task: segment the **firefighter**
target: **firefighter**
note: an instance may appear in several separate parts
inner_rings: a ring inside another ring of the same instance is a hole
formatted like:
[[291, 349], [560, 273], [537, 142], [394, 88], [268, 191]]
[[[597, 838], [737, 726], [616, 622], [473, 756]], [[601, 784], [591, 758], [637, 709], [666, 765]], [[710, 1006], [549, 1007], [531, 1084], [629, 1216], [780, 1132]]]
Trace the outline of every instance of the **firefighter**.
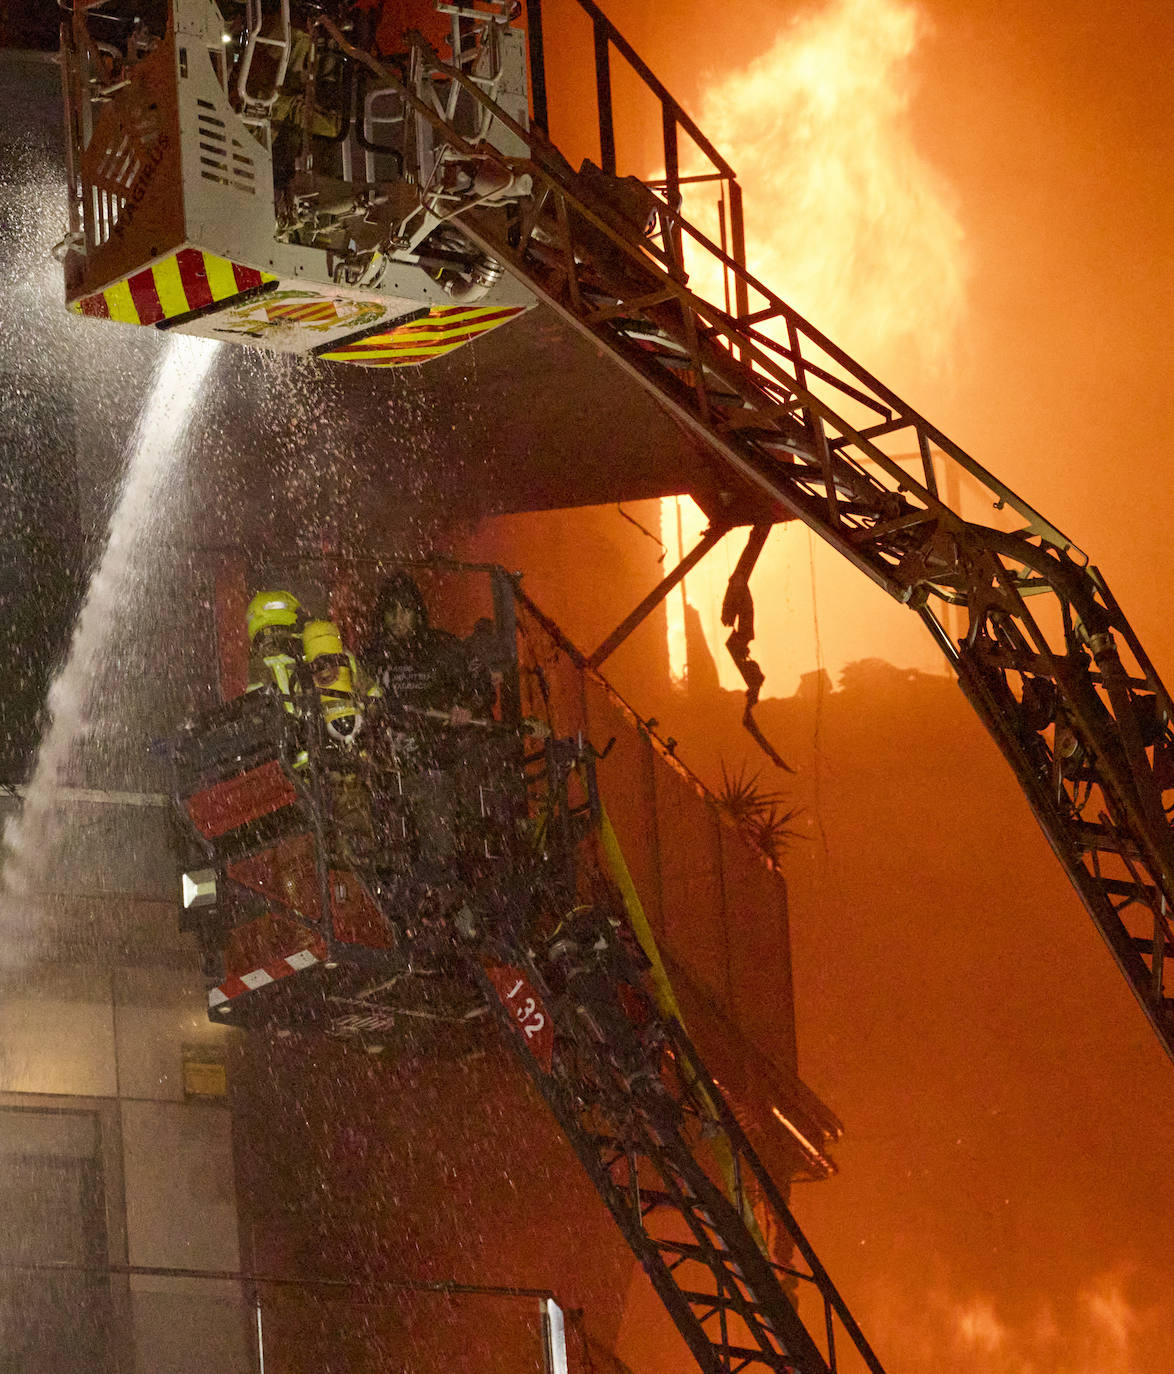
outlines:
[[303, 622], [300, 641], [307, 682], [307, 694], [313, 694], [325, 734], [325, 747], [318, 755], [323, 794], [331, 824], [331, 848], [345, 863], [361, 866], [371, 861], [375, 847], [371, 801], [363, 776], [363, 762], [355, 743], [363, 725], [366, 678], [352, 653], [344, 647], [338, 627], [332, 621], [315, 619]]
[[285, 709], [291, 715], [299, 715], [298, 697], [302, 689], [301, 668], [303, 661], [302, 629], [305, 623], [305, 614], [297, 598], [286, 590], [261, 590], [254, 596], [247, 609], [247, 629], [251, 647], [248, 692], [257, 691], [269, 686], [275, 687]]
[[389, 718], [414, 730], [425, 729], [427, 721], [442, 715], [457, 726], [490, 715], [495, 692], [489, 672], [458, 637], [431, 625], [421, 593], [411, 576], [401, 571], [392, 575], [382, 587], [377, 603], [377, 625], [365, 657], [382, 695]]
[[465, 859], [485, 846], [480, 784], [489, 772], [486, 750], [493, 736], [484, 727], [492, 708], [494, 690], [490, 674], [458, 637], [431, 625], [419, 588], [407, 573], [401, 571], [390, 576], [377, 597], [375, 630], [363, 655], [379, 690], [381, 726], [371, 745], [385, 770], [396, 778], [394, 804], [381, 797], [380, 829], [385, 835], [389, 869], [401, 849], [420, 880], [439, 894]]

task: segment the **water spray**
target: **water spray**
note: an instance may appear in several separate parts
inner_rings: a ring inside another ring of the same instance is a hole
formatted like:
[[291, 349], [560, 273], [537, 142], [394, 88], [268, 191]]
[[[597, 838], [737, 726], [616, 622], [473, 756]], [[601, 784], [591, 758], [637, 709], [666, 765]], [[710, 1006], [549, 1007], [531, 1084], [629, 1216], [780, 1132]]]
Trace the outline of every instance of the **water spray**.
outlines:
[[26, 938], [22, 948], [7, 938], [5, 960], [16, 962], [29, 953], [26, 940], [37, 925], [35, 894], [46, 887], [46, 878], [62, 858], [70, 768], [78, 749], [96, 728], [97, 686], [112, 651], [112, 627], [134, 602], [143, 578], [142, 558], [147, 536], [157, 527], [168, 488], [174, 483], [189, 438], [191, 414], [220, 347], [208, 341], [171, 337], [158, 360], [133, 438], [119, 495], [110, 519], [105, 544], [89, 583], [63, 665], [50, 686], [46, 703], [46, 722], [21, 810], [6, 822], [3, 838], [3, 866], [0, 870], [0, 918], [9, 936], [19, 931]]

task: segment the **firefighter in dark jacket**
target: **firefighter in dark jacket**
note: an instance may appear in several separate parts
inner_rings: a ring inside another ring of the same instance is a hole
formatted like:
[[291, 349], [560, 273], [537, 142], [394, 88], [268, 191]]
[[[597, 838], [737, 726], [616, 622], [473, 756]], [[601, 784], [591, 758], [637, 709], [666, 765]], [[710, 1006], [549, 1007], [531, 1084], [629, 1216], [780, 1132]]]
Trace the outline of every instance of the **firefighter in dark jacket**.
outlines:
[[490, 674], [459, 638], [430, 624], [423, 598], [413, 578], [399, 571], [386, 581], [377, 600], [377, 625], [364, 660], [380, 690], [387, 718], [403, 729], [428, 732], [429, 722], [438, 723], [443, 715], [452, 725], [467, 725], [471, 720], [488, 718], [493, 708], [494, 690]]
[[363, 658], [377, 685], [382, 726], [376, 739], [385, 763], [397, 773], [397, 801], [384, 807], [383, 825], [390, 867], [403, 834], [404, 856], [420, 872], [430, 872], [429, 885], [438, 893], [456, 879], [462, 857], [469, 853], [479, 829], [478, 783], [485, 777], [485, 749], [491, 736], [485, 725], [492, 712], [494, 689], [490, 673], [459, 638], [431, 625], [419, 588], [408, 574], [398, 571], [386, 581], [377, 599], [375, 629]]

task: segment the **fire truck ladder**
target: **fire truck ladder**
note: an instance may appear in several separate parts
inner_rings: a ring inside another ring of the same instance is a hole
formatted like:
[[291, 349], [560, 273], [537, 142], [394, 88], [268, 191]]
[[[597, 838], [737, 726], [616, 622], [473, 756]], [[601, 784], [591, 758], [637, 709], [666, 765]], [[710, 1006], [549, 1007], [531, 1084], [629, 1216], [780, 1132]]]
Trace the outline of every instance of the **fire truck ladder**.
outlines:
[[[553, 994], [538, 960], [517, 945], [502, 954], [509, 977], [494, 980], [475, 962], [472, 970], [512, 1046], [564, 1132], [704, 1374], [736, 1374], [743, 1370], [766, 1370], [786, 1374], [836, 1374], [845, 1345], [873, 1374], [884, 1371], [678, 1020], [667, 1015], [617, 1028], [625, 1015], [615, 987], [599, 985], [577, 998]], [[555, 1032], [553, 1051], [544, 1059], [529, 1038], [521, 1000], [532, 1015], [551, 1017]], [[796, 1307], [813, 1293], [820, 1304], [821, 1347]], [[771, 1261], [758, 1217], [794, 1258], [787, 1265]], [[700, 1162], [709, 1156], [727, 1185], [724, 1191]], [[616, 1046], [627, 1042], [632, 1049], [617, 1063]]]
[[[403, 97], [461, 157], [489, 160], [506, 176], [532, 178], [533, 194], [518, 224], [506, 234], [474, 206], [453, 218], [461, 231], [529, 287], [552, 311], [594, 342], [688, 428], [716, 458], [729, 510], [710, 512], [715, 525], [798, 518], [879, 586], [919, 615], [954, 669], [963, 690], [1010, 763], [1042, 828], [1165, 1048], [1174, 1058], [1174, 1016], [1166, 971], [1174, 890], [1174, 846], [1165, 794], [1174, 789], [1174, 709], [1167, 691], [1100, 573], [1057, 528], [835, 345], [680, 213], [676, 139], [680, 107], [665, 105], [666, 197], [646, 190], [653, 232], [618, 210], [622, 198], [606, 193], [615, 153], [604, 138], [604, 177], [577, 174], [538, 128], [522, 128], [460, 72], [421, 46], [421, 61], [461, 86], [526, 145], [526, 156], [508, 157], [484, 143], [473, 147], [407, 89]], [[942, 499], [961, 480], [994, 506], [990, 524], [968, 521]], [[685, 246], [691, 268], [720, 271], [728, 300], [721, 307], [688, 289]], [[609, 46], [622, 42], [593, 3], [579, 2], [594, 18], [602, 113]], [[353, 46], [329, 20], [320, 20], [344, 52], [395, 85], [395, 74]], [[955, 639], [946, 626], [947, 607], [965, 612], [966, 632]], [[688, 125], [693, 141], [715, 156], [698, 129]]]
[[[320, 920], [298, 914], [291, 883], [283, 896], [265, 895], [266, 909], [305, 929], [306, 947], [225, 981], [212, 1005], [220, 1012], [235, 997], [238, 1024], [273, 1024], [342, 1026], [356, 1016], [407, 1015], [399, 985], [406, 975], [439, 965], [463, 970], [548, 1105], [704, 1374], [762, 1370], [782, 1374], [835, 1374], [846, 1367], [885, 1372], [669, 1004], [649, 992], [652, 979], [603, 917], [578, 936], [561, 932], [591, 908], [578, 906], [576, 874], [590, 831], [601, 823], [593, 756], [584, 740], [547, 738], [539, 751], [517, 753], [529, 802], [543, 821], [541, 850], [527, 842], [499, 855], [476, 892], [451, 919], [446, 958], [438, 962], [432, 933], [405, 928], [403, 888], [387, 888], [365, 859], [336, 871], [328, 855], [340, 852], [343, 832], [323, 776], [327, 751], [320, 717], [308, 692], [310, 733], [293, 742], [286, 730], [290, 717], [269, 694], [255, 693], [222, 707], [215, 729], [185, 730], [173, 746], [178, 812], [190, 826], [192, 796], [202, 797], [201, 848], [225, 882], [258, 892], [233, 873], [232, 858], [250, 846], [262, 853], [303, 830], [311, 839]], [[382, 946], [337, 930], [334, 895], [340, 875], [356, 880], [397, 938]], [[197, 904], [192, 922], [208, 952], [219, 953], [234, 925], [232, 909]], [[230, 830], [208, 807], [218, 795], [221, 804], [243, 806]], [[556, 913], [570, 911], [550, 935], [539, 933]], [[305, 746], [305, 767], [293, 765], [297, 745]], [[503, 725], [495, 735], [504, 744], [515, 734]], [[815, 1320], [804, 1321], [807, 1302], [817, 1304]], [[303, 975], [307, 1001], [294, 997]]]

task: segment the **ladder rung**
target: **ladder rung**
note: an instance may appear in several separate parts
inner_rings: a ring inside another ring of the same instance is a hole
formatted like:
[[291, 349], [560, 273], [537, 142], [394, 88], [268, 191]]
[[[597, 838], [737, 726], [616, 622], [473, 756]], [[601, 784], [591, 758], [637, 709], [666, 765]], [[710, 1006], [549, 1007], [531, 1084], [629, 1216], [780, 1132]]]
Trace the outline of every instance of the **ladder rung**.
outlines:
[[[715, 1313], [721, 1308], [736, 1310], [740, 1306], [732, 1297], [722, 1294], [708, 1294], [681, 1289], [682, 1295], [693, 1305], [708, 1305]], [[742, 1301], [741, 1306], [751, 1311], [767, 1327], [773, 1331], [768, 1313], [752, 1298], [747, 1296]]]

